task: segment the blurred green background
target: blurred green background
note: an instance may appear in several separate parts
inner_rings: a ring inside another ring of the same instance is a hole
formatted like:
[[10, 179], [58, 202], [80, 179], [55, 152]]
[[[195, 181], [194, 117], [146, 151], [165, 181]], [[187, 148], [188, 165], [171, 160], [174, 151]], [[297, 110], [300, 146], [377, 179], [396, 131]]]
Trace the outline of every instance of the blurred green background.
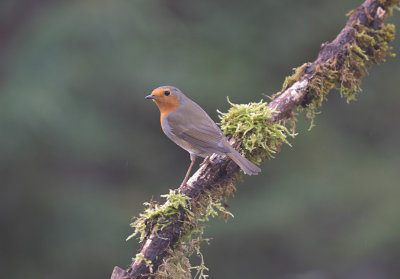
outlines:
[[[130, 217], [140, 214], [144, 203], [179, 185], [189, 163], [189, 156], [161, 132], [157, 107], [143, 98], [159, 85], [175, 85], [197, 102], [217, 121], [216, 109], [228, 110], [227, 95], [234, 103], [247, 103], [279, 91], [283, 81], [292, 68], [314, 59], [322, 43], [333, 39], [345, 24], [347, 12], [361, 4], [362, 0], [257, 0], [253, 1], [223, 0], [216, 1], [154, 0], [113, 1], [3, 0], [0, 4], [0, 166], [1, 192], [0, 200], [1, 230], [0, 265], [3, 278], [109, 278], [115, 264], [124, 267], [136, 253], [137, 240], [125, 241], [130, 232]], [[384, 64], [373, 68], [365, 79], [357, 102], [348, 105], [334, 92], [316, 120], [316, 127], [307, 133], [309, 123], [299, 114], [298, 133], [292, 148], [284, 147], [276, 159], [264, 163], [262, 174], [256, 177], [245, 177], [230, 205], [235, 218], [225, 223], [219, 217], [207, 226], [206, 237], [213, 237], [210, 246], [204, 245], [204, 255], [210, 278], [365, 279], [400, 278], [400, 129], [399, 58], [391, 58]], [[400, 16], [397, 12], [390, 21], [400, 26]], [[396, 52], [400, 52], [400, 39], [393, 43]]]

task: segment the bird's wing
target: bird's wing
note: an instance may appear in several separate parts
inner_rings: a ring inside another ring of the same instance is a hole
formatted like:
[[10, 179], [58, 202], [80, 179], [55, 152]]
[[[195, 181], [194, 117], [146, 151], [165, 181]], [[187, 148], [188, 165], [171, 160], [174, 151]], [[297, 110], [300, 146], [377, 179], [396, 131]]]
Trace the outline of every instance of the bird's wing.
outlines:
[[186, 141], [193, 145], [194, 146], [198, 149], [206, 151], [211, 153], [224, 154], [228, 151], [225, 146], [221, 144], [221, 139], [217, 140], [216, 138], [212, 138], [213, 135], [208, 134], [202, 132], [197, 129], [189, 129], [182, 132], [180, 136]]
[[191, 100], [188, 100], [186, 104], [179, 108], [178, 107], [179, 113], [172, 113], [168, 118], [168, 122], [172, 133], [193, 145], [197, 148], [203, 150], [213, 153], [224, 154], [230, 150], [222, 142], [227, 140], [219, 128], [203, 109]]

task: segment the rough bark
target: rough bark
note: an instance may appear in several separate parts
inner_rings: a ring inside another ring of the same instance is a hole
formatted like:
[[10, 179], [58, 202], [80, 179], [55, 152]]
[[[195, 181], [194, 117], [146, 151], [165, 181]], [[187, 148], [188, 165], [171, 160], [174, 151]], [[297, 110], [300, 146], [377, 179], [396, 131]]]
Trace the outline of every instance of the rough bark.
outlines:
[[[385, 14], [386, 4], [378, 0], [366, 0], [361, 6], [354, 10], [342, 31], [338, 35], [332, 42], [322, 44], [321, 49], [316, 60], [308, 65], [306, 69], [301, 73], [296, 82], [279, 94], [270, 102], [268, 106], [276, 111], [273, 115], [272, 121], [276, 121], [288, 119], [292, 114], [293, 110], [300, 105], [306, 106], [310, 101], [313, 96], [309, 96], [308, 87], [313, 78], [317, 68], [328, 61], [335, 56], [338, 65], [344, 61], [345, 53], [345, 46], [354, 41], [355, 31], [353, 27], [355, 24], [362, 25], [371, 28], [378, 29], [381, 24]], [[182, 186], [178, 189], [190, 198], [195, 199], [202, 195], [205, 191], [224, 184], [228, 181], [236, 176], [239, 171], [239, 167], [228, 158], [214, 154], [210, 159], [210, 163], [203, 166], [190, 178], [186, 186]], [[176, 217], [170, 225], [161, 230], [156, 231], [153, 229], [145, 239], [139, 251], [146, 259], [151, 261], [153, 272], [156, 271], [166, 254], [168, 249], [174, 245], [180, 236], [183, 212], [180, 217]], [[134, 261], [124, 270], [115, 266], [111, 279], [134, 278], [149, 278], [150, 272], [149, 268], [143, 260]], [[235, 147], [240, 147], [240, 139], [232, 139], [231, 142]]]

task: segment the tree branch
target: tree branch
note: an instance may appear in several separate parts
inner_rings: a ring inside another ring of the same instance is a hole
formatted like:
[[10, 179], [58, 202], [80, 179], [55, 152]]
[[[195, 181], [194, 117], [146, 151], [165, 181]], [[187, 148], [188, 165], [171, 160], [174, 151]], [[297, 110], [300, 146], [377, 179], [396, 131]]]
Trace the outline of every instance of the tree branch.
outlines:
[[[274, 122], [285, 121], [293, 117], [293, 110], [301, 105], [303, 108], [312, 110], [319, 107], [329, 91], [334, 88], [340, 88], [344, 96], [350, 99], [360, 85], [360, 79], [364, 76], [363, 68], [384, 61], [384, 56], [390, 54], [390, 49], [387, 45], [393, 38], [393, 28], [389, 30], [382, 22], [391, 11], [394, 6], [399, 4], [400, 0], [367, 0], [359, 7], [350, 13], [350, 17], [345, 26], [335, 39], [331, 42], [322, 44], [321, 49], [316, 60], [311, 63], [307, 63], [297, 69], [295, 74], [286, 81], [282, 91], [276, 94], [267, 107], [273, 110], [272, 117], [269, 121]], [[168, 253], [169, 249], [174, 249], [174, 245], [183, 234], [182, 229], [187, 212], [183, 208], [179, 208], [179, 213], [169, 216], [168, 224], [162, 227], [146, 224], [147, 230], [139, 252], [142, 258], [137, 258], [124, 270], [115, 266], [111, 279], [134, 278], [147, 278], [156, 271]], [[210, 159], [210, 163], [203, 166], [190, 178], [186, 186], [182, 186], [176, 190], [189, 197], [193, 206], [202, 198], [215, 189], [223, 187], [235, 180], [240, 170], [238, 166], [228, 158], [214, 154]], [[230, 142], [239, 149], [242, 144], [241, 139], [233, 137]], [[374, 39], [380, 38], [384, 41], [381, 45], [366, 39], [364, 30], [368, 36]]]

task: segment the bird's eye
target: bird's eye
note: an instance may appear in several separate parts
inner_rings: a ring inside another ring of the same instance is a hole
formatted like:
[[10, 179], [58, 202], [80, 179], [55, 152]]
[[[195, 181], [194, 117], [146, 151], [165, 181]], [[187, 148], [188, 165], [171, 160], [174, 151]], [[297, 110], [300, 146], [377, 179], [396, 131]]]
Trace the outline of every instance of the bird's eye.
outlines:
[[170, 95], [170, 91], [166, 91], [164, 92], [165, 96], [169, 96]]

